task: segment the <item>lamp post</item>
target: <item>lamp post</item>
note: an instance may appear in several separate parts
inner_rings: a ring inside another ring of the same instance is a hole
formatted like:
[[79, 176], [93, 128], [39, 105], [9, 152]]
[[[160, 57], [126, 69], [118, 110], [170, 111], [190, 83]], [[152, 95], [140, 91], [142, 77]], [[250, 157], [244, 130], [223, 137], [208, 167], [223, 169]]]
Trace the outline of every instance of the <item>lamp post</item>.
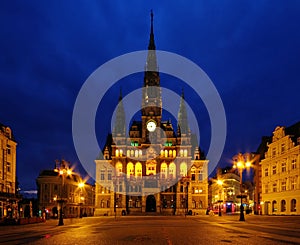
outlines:
[[59, 169], [58, 167], [53, 170], [58, 173], [61, 178], [61, 184], [60, 197], [57, 201], [60, 205], [59, 215], [59, 219], [58, 226], [60, 226], [64, 225], [63, 218], [63, 204], [64, 200], [63, 196], [65, 181], [65, 177], [68, 176], [72, 175], [72, 170], [69, 168], [65, 166], [65, 162], [63, 161], [61, 161]]
[[239, 221], [245, 221], [245, 219], [243, 209], [243, 198], [247, 196], [245, 195], [243, 195], [242, 192], [242, 175], [244, 170], [250, 168], [252, 164], [250, 159], [250, 155], [249, 153], [245, 153], [245, 154], [240, 153], [234, 157], [233, 160], [233, 168], [237, 169], [239, 170], [240, 178], [240, 195], [236, 196], [241, 199], [240, 212], [240, 217]]
[[219, 207], [219, 216], [222, 216], [221, 209], [221, 202], [222, 204], [223, 200], [221, 200], [221, 195], [222, 189], [221, 189], [223, 184], [223, 180], [219, 179], [218, 181], [217, 179], [217, 183], [219, 187], [219, 201], [218, 199]]

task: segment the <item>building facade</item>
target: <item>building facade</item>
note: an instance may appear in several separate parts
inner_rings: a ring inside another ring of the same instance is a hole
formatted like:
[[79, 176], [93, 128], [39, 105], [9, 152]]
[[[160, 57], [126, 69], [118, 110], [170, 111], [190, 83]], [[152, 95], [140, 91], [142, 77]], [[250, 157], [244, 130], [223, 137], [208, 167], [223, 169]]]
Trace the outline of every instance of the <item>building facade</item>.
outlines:
[[211, 179], [209, 187], [210, 197], [210, 209], [216, 213], [220, 212], [225, 213], [233, 213], [239, 211], [240, 205], [240, 199], [236, 196], [240, 194], [240, 176], [232, 170], [228, 168], [224, 169], [219, 169], [216, 177]]
[[164, 214], [171, 214], [198, 213], [205, 212], [208, 204], [208, 184], [207, 180], [208, 168], [208, 161], [204, 157], [189, 130], [187, 114], [183, 92], [179, 106], [177, 131], [174, 129], [171, 121], [162, 121], [162, 103], [160, 81], [160, 77], [156, 58], [153, 27], [153, 15], [151, 12], [151, 27], [147, 58], [145, 67], [143, 89], [141, 103], [141, 121], [133, 121], [127, 135], [125, 125], [125, 113], [121, 94], [116, 112], [116, 120], [112, 134], [108, 139], [100, 158], [95, 160], [96, 166], [96, 215], [131, 214], [138, 214], [149, 212]]
[[299, 178], [300, 172], [300, 168], [299, 164], [300, 160], [300, 123], [299, 123], [287, 128], [279, 126], [275, 128], [271, 142], [267, 144], [268, 148], [265, 154], [265, 158], [260, 162], [261, 168], [262, 197], [261, 204], [262, 213], [268, 215], [272, 214], [281, 215], [300, 215], [300, 183]]
[[17, 204], [21, 197], [17, 194], [16, 175], [16, 151], [17, 143], [14, 138], [12, 131], [9, 127], [4, 125], [0, 123], [0, 220], [4, 218], [18, 218], [18, 204]]
[[56, 168], [49, 170], [42, 170], [36, 181], [38, 190], [38, 197], [39, 209], [41, 213], [45, 212], [48, 217], [58, 218], [57, 217], [62, 204], [64, 217], [71, 218], [69, 217], [93, 216], [94, 212], [94, 186], [88, 184], [84, 182], [80, 175], [72, 171], [68, 162], [62, 160], [61, 162], [57, 162]]

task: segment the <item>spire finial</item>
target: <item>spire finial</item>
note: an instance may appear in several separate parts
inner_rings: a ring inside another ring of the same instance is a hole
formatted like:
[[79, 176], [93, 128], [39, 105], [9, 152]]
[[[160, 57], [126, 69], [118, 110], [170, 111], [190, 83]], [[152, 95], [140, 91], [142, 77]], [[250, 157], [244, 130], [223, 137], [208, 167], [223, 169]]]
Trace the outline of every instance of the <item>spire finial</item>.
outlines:
[[153, 11], [151, 8], [150, 14], [151, 18], [151, 22], [150, 37], [148, 49], [151, 50], [155, 50], [154, 36], [153, 25], [153, 19], [154, 13], [153, 15]]

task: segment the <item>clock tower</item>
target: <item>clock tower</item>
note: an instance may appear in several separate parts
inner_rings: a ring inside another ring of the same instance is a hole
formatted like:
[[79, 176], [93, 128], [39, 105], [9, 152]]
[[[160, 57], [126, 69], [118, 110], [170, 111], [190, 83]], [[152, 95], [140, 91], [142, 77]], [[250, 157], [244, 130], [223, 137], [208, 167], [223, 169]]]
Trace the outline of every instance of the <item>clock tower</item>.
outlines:
[[144, 143], [148, 142], [151, 135], [158, 139], [160, 136], [160, 130], [156, 130], [161, 127], [162, 107], [161, 91], [160, 84], [160, 80], [157, 63], [154, 38], [153, 25], [153, 13], [151, 10], [151, 27], [149, 43], [148, 48], [148, 52], [147, 61], [145, 67], [144, 78], [142, 104], [142, 140]]

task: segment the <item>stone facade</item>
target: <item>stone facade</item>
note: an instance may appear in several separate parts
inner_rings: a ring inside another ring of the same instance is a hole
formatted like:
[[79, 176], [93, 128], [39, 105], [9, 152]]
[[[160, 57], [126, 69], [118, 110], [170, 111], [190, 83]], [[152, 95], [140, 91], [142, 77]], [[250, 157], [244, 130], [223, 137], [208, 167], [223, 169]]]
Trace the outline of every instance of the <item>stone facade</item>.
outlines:
[[300, 171], [300, 122], [288, 128], [282, 127], [276, 127], [273, 133], [272, 141], [267, 144], [268, 148], [265, 154], [265, 159], [260, 161], [261, 171], [262, 195], [262, 199], [261, 204], [262, 214], [291, 215], [300, 215], [300, 183], [299, 179]]
[[94, 213], [94, 186], [85, 183], [83, 187], [78, 184], [84, 182], [78, 173], [72, 172], [69, 176], [68, 174], [60, 175], [58, 169], [65, 170], [71, 169], [68, 162], [64, 161], [59, 162], [60, 166], [57, 166], [57, 168], [50, 170], [43, 170], [39, 175], [36, 181], [38, 190], [38, 198], [39, 210], [46, 213], [48, 217], [57, 217], [60, 206], [60, 201], [63, 201], [63, 209], [64, 217], [78, 217], [82, 215], [92, 216]]
[[17, 202], [21, 199], [17, 194], [16, 185], [16, 150], [17, 144], [13, 136], [12, 131], [9, 126], [2, 125], [0, 122], [0, 219], [7, 217], [10, 218], [18, 218], [18, 206]]
[[208, 160], [205, 159], [189, 129], [187, 114], [183, 92], [179, 105], [177, 131], [170, 121], [162, 121], [162, 104], [159, 72], [156, 59], [153, 26], [153, 15], [151, 15], [151, 28], [148, 55], [145, 68], [144, 81], [141, 104], [141, 121], [133, 121], [127, 135], [125, 125], [125, 113], [121, 93], [116, 113], [116, 120], [112, 134], [108, 136], [108, 140], [100, 157], [95, 160], [96, 166], [96, 203], [95, 215], [141, 214], [148, 212], [166, 214], [204, 213], [208, 205], [208, 183], [207, 179], [208, 169]]

